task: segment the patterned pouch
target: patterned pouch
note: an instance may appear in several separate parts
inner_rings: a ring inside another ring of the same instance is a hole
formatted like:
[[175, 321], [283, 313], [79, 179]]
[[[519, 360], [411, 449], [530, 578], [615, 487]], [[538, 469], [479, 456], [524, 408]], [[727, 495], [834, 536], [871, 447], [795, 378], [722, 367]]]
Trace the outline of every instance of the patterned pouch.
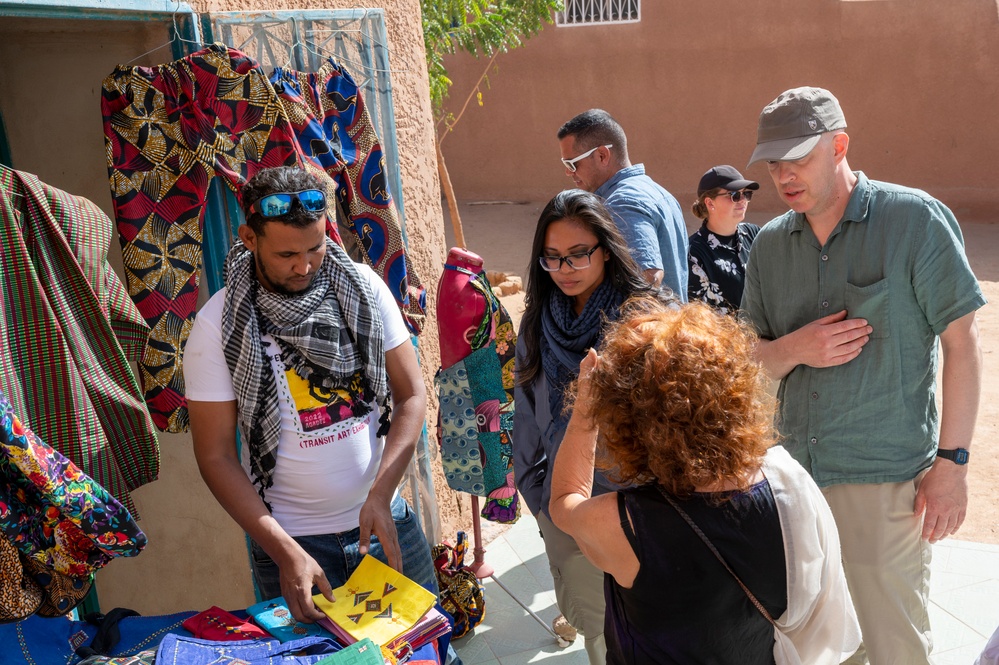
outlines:
[[236, 641], [254, 639], [272, 639], [271, 635], [259, 627], [232, 614], [220, 608], [214, 606], [186, 620], [183, 624], [184, 628], [198, 638], [216, 641]]
[[32, 558], [21, 554], [21, 560], [25, 573], [29, 575], [41, 589], [43, 594], [43, 599], [37, 611], [38, 615], [44, 617], [59, 617], [66, 614], [82, 602], [92, 587], [94, 574], [90, 573], [80, 576], [69, 576], [48, 568]]
[[18, 621], [34, 614], [42, 603], [43, 593], [41, 589], [23, 569], [18, 551], [6, 538], [0, 535], [0, 623]]

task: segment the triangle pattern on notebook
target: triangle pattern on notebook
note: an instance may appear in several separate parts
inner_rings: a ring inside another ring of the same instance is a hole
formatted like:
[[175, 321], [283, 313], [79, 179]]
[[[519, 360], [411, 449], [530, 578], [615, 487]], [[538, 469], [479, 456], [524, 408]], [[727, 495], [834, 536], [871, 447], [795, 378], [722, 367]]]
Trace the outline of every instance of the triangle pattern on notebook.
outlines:
[[363, 558], [360, 564], [344, 585], [334, 591], [335, 601], [330, 602], [321, 593], [313, 596], [314, 602], [326, 615], [335, 628], [334, 632], [338, 634], [342, 631], [347, 642], [358, 641], [367, 637], [377, 644], [384, 645], [413, 628], [433, 606], [436, 599], [434, 594], [377, 559], [368, 555]]

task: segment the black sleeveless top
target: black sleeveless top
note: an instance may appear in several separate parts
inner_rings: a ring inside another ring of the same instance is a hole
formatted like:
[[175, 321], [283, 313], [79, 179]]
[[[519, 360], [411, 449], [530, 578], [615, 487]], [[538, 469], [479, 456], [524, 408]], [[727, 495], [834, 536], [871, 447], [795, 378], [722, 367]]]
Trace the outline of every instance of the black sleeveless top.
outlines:
[[[607, 664], [612, 665], [640, 664], [773, 665], [774, 629], [711, 551], [653, 485], [621, 490], [618, 495], [623, 527], [639, 560], [640, 570], [631, 589], [621, 588], [610, 574], [605, 575]], [[730, 498], [718, 506], [710, 500], [718, 495], [696, 494], [687, 499], [675, 499], [705, 534], [733, 570], [776, 620], [787, 608], [786, 567], [782, 534], [777, 508], [766, 479], [744, 492], [725, 493]], [[632, 533], [625, 505], [635, 527]]]

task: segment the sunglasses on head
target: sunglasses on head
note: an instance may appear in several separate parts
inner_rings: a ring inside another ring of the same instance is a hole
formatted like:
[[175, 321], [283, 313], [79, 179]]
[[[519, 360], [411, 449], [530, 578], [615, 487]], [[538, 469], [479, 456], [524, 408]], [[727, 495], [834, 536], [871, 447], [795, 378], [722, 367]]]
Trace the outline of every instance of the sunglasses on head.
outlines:
[[294, 201], [298, 201], [302, 208], [307, 212], [318, 213], [325, 211], [326, 207], [326, 195], [322, 190], [310, 189], [298, 192], [278, 192], [263, 197], [252, 204], [249, 209], [249, 213], [257, 213], [266, 218], [280, 217], [287, 214], [291, 211]]
[[574, 158], [569, 159], [561, 158], [563, 164], [569, 171], [574, 173], [576, 170], [576, 163], [588, 157], [601, 147], [607, 148], [609, 149], [613, 147], [613, 143], [601, 146], [597, 146]]

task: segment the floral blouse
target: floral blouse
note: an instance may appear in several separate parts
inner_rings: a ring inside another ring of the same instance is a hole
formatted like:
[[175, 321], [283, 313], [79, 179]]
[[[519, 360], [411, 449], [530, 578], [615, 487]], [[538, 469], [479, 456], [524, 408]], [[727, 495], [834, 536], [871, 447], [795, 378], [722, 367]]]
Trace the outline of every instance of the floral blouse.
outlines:
[[761, 227], [752, 224], [739, 223], [736, 234], [729, 236], [718, 235], [708, 230], [706, 221], [697, 232], [690, 236], [689, 254], [688, 300], [692, 302], [698, 300], [702, 301], [724, 313], [735, 313], [739, 308], [743, 292], [745, 268], [748, 261], [751, 246]]

